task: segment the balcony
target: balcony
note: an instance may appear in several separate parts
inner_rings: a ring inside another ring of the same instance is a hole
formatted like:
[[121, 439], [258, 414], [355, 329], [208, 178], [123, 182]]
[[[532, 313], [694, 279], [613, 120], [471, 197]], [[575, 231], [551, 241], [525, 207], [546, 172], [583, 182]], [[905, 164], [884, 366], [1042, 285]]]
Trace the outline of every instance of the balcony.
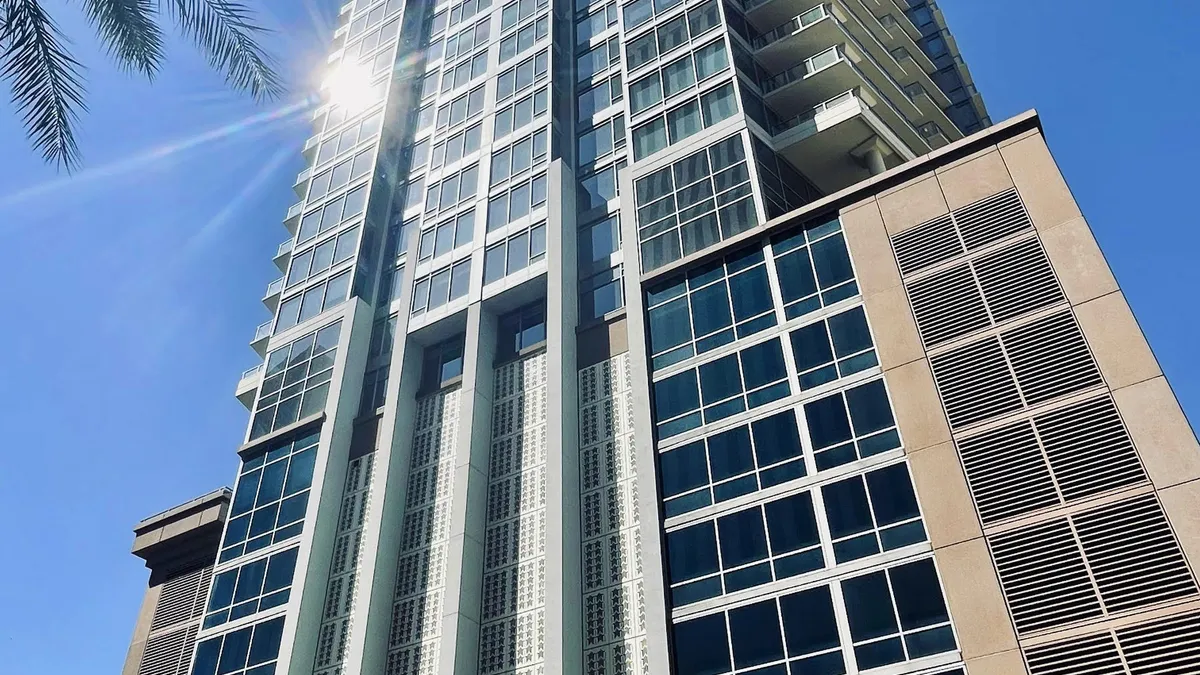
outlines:
[[272, 332], [273, 319], [260, 324], [256, 329], [254, 337], [250, 343], [250, 345], [260, 356], [265, 358], [267, 345]]
[[752, 45], [755, 56], [764, 67], [771, 71], [779, 71], [795, 63], [796, 56], [802, 54], [815, 54], [844, 41], [843, 33], [838, 26], [838, 18], [833, 14], [832, 5], [818, 5], [801, 14], [793, 17], [755, 39]]
[[256, 393], [258, 388], [260, 376], [263, 366], [260, 364], [243, 372], [238, 382], [235, 390], [235, 394], [239, 401], [248, 409], [252, 409]]
[[282, 291], [284, 287], [284, 278], [280, 277], [271, 282], [268, 286], [262, 301], [269, 311], [273, 313], [276, 311]]
[[315, 134], [307, 139], [302, 149], [302, 154], [306, 161], [310, 163], [314, 160], [320, 143], [320, 134]]
[[293, 186], [293, 190], [297, 197], [303, 199], [307, 191], [312, 174], [312, 168], [310, 167], [300, 172], [295, 179]]
[[283, 223], [285, 227], [291, 235], [295, 235], [300, 221], [300, 217], [304, 206], [304, 202], [297, 202], [290, 207]]
[[282, 272], [286, 272], [290, 262], [291, 256], [295, 243], [295, 239], [288, 239], [280, 244], [273, 258], [273, 261], [278, 269]]

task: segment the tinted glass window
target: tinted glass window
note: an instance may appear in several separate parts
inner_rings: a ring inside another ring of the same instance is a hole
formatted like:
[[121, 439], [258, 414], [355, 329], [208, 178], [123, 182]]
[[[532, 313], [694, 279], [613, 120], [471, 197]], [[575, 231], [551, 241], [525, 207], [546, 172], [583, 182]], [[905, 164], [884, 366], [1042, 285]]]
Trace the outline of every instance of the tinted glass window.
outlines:
[[784, 652], [775, 600], [770, 600], [729, 611], [729, 627], [735, 668], [743, 668], [784, 659]]
[[731, 668], [728, 636], [726, 629], [724, 613], [714, 615], [680, 623], [674, 626], [675, 659], [677, 675], [717, 675], [728, 672]]

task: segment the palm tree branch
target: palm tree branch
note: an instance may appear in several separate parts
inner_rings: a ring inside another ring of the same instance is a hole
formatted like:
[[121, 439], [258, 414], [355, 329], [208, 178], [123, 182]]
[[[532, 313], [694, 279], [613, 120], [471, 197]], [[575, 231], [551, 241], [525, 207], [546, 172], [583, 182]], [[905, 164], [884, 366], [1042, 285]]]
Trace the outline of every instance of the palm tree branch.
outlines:
[[250, 12], [239, 0], [158, 0], [166, 3], [181, 31], [195, 42], [204, 52], [211, 66], [225, 74], [226, 81], [236, 88], [250, 92], [257, 99], [275, 98], [282, 94], [282, 85], [270, 59], [254, 40], [255, 34], [266, 33], [265, 29], [254, 23]]
[[83, 85], [80, 73], [82, 67], [65, 48], [66, 38], [36, 0], [8, 0], [0, 40], [0, 78], [10, 82], [13, 105], [22, 118], [35, 148], [41, 151], [46, 159], [70, 170], [78, 162], [79, 152], [74, 133], [79, 111], [86, 110]]
[[157, 72], [164, 55], [164, 40], [162, 32], [156, 21], [156, 6], [154, 0], [84, 0], [86, 14], [94, 25], [112, 57], [125, 69], [141, 72], [152, 78]]

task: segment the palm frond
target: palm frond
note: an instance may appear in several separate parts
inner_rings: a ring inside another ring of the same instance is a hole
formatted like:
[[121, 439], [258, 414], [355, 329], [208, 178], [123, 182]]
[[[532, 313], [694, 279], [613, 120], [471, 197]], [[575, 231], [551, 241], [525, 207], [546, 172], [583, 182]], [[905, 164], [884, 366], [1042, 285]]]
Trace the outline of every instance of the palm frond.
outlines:
[[254, 39], [256, 34], [264, 34], [266, 30], [254, 23], [250, 12], [239, 0], [158, 0], [166, 4], [181, 31], [200, 46], [212, 67], [223, 72], [228, 83], [238, 89], [248, 91], [258, 100], [276, 98], [282, 94], [284, 88], [271, 60]]
[[156, 5], [154, 0], [84, 0], [86, 14], [95, 26], [100, 37], [120, 67], [130, 71], [138, 71], [152, 78], [157, 72], [164, 55], [163, 50], [164, 41], [162, 32], [156, 21]]
[[69, 170], [76, 165], [80, 155], [73, 131], [80, 110], [86, 110], [80, 65], [65, 48], [66, 39], [37, 0], [6, 0], [2, 31], [0, 35], [0, 77], [10, 83], [13, 105], [22, 117], [27, 132], [35, 148], [41, 151], [46, 159]]

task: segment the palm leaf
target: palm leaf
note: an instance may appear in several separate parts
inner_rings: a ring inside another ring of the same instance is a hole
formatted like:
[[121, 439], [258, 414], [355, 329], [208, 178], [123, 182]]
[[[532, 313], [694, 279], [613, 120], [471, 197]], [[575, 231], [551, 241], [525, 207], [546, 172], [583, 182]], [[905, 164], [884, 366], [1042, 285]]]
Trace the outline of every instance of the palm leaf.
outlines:
[[5, 11], [0, 30], [0, 77], [10, 83], [13, 105], [21, 116], [35, 148], [41, 151], [46, 159], [69, 170], [78, 162], [79, 154], [73, 128], [78, 119], [78, 112], [86, 109], [80, 71], [82, 67], [65, 48], [66, 38], [36, 0], [6, 0], [0, 4]]
[[227, 83], [238, 89], [250, 92], [257, 100], [276, 98], [282, 94], [282, 85], [270, 59], [254, 40], [255, 34], [266, 33], [265, 29], [253, 23], [250, 11], [238, 0], [159, 0], [160, 4], [165, 3], [181, 31], [195, 42], [204, 52], [211, 66], [225, 74]]
[[126, 70], [139, 71], [152, 78], [157, 72], [163, 57], [163, 34], [156, 21], [156, 6], [154, 0], [84, 0], [86, 14], [95, 26], [100, 37], [117, 63]]

